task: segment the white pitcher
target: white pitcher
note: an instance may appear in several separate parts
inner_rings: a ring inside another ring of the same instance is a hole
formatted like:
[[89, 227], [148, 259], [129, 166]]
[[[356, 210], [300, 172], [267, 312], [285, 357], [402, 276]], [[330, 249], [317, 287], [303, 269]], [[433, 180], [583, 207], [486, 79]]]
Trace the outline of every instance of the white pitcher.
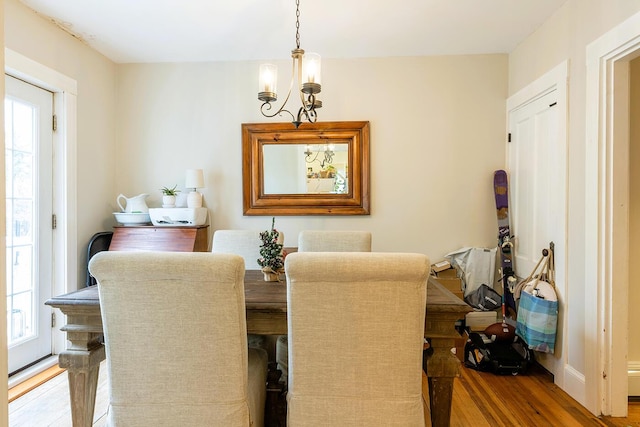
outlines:
[[[149, 209], [147, 205], [145, 200], [150, 194], [140, 194], [140, 195], [128, 198], [121, 193], [117, 198], [117, 203], [120, 208], [122, 212], [129, 213], [148, 213]], [[125, 207], [121, 203], [121, 199], [125, 199]]]

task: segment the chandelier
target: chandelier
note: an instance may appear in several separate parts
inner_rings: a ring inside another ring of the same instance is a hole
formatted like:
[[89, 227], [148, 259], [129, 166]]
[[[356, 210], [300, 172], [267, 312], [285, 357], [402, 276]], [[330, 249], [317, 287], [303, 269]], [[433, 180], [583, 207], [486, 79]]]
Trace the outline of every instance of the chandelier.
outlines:
[[324, 146], [324, 150], [323, 152], [324, 156], [323, 160], [318, 159], [321, 152], [320, 150], [316, 151], [317, 152], [312, 151], [312, 147], [309, 145], [306, 146], [306, 151], [304, 152], [305, 156], [305, 163], [311, 163], [315, 161], [319, 162], [322, 169], [324, 170], [325, 164], [331, 164], [333, 160], [334, 153], [334, 149], [333, 145], [329, 144]]
[[[277, 99], [277, 67], [272, 64], [262, 64], [260, 67], [258, 99], [263, 102], [260, 109], [263, 116], [271, 118], [286, 112], [292, 117], [292, 122], [297, 129], [304, 119], [311, 123], [315, 123], [317, 119], [317, 109], [322, 107], [322, 102], [316, 98], [316, 94], [321, 92], [321, 59], [319, 54], [307, 52], [300, 48], [299, 19], [300, 15], [299, 6], [299, 0], [296, 0], [296, 48], [292, 50], [292, 74], [288, 92], [283, 104], [277, 111], [271, 113], [272, 105]], [[296, 116], [285, 108], [294, 85], [297, 80], [301, 104]]]

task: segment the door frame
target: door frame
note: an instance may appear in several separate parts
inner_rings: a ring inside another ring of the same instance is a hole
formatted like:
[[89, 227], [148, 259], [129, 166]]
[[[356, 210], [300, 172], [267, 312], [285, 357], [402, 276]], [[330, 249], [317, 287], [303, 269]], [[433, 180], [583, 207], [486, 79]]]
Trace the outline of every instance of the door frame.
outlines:
[[628, 416], [628, 356], [629, 216], [629, 174], [628, 163], [629, 141], [629, 61], [640, 55], [640, 13], [636, 13], [587, 46], [586, 56], [585, 183], [585, 334], [586, 349], [596, 350], [585, 352], [587, 393], [585, 406], [593, 413], [614, 416]]
[[[61, 189], [59, 193], [54, 193], [53, 210], [57, 217], [57, 225], [53, 239], [53, 294], [56, 295], [77, 289], [78, 271], [77, 228], [77, 109], [77, 82], [69, 77], [5, 47], [5, 73], [53, 92], [54, 104], [54, 112], [57, 117], [57, 131], [53, 133], [54, 153], [54, 187]], [[64, 332], [60, 331], [59, 325], [63, 325], [64, 317], [60, 311], [55, 309], [56, 323], [54, 327], [52, 353], [57, 354], [66, 348], [66, 340]]]

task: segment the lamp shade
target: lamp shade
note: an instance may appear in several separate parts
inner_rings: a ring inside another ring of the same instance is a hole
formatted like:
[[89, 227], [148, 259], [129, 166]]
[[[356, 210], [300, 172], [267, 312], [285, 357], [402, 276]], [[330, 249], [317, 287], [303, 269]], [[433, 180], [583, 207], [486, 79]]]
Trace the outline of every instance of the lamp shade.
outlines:
[[277, 67], [272, 64], [261, 64], [259, 72], [259, 92], [276, 93], [277, 91]]
[[204, 188], [204, 177], [202, 169], [188, 169], [186, 172], [185, 184], [185, 188]]
[[303, 58], [302, 71], [302, 83], [310, 83], [321, 84], [321, 59], [320, 55], [316, 53], [309, 52], [304, 54]]

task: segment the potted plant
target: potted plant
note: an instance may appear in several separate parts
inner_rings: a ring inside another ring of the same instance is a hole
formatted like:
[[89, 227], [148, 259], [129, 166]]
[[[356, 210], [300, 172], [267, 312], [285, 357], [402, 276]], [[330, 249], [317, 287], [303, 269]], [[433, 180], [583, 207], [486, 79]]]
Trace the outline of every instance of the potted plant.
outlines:
[[180, 190], [177, 190], [177, 184], [172, 188], [164, 187], [160, 190], [163, 194], [162, 203], [162, 207], [167, 208], [175, 207], [176, 203], [176, 197]]
[[334, 165], [327, 165], [325, 169], [327, 172], [327, 178], [333, 178], [336, 176], [337, 170]]
[[279, 233], [277, 229], [275, 229], [275, 218], [272, 218], [272, 225], [270, 230], [266, 230], [260, 233], [260, 238], [262, 242], [260, 246], [260, 253], [261, 257], [256, 262], [261, 266], [265, 281], [279, 281], [279, 275], [284, 272], [284, 264], [283, 245], [278, 243]]

